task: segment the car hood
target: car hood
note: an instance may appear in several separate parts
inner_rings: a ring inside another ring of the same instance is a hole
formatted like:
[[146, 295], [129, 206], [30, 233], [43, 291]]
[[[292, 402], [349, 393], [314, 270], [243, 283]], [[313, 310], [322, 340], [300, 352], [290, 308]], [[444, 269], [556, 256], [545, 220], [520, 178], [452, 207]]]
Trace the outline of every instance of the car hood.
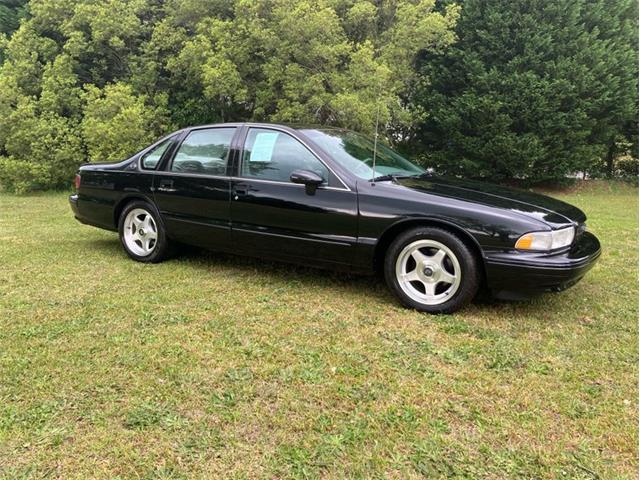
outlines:
[[553, 228], [570, 223], [583, 223], [586, 219], [585, 214], [579, 209], [565, 202], [537, 193], [475, 181], [447, 177], [433, 176], [423, 176], [420, 177], [397, 178], [395, 182], [410, 189], [434, 195], [461, 200], [507, 210], [539, 220], [548, 224]]

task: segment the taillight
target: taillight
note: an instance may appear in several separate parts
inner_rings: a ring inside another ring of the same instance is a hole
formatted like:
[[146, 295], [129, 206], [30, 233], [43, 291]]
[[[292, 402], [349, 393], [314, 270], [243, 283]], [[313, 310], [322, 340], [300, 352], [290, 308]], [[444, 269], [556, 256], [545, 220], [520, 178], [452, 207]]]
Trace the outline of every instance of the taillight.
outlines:
[[81, 178], [80, 174], [76, 174], [75, 177], [75, 189], [78, 190], [79, 190], [81, 182]]

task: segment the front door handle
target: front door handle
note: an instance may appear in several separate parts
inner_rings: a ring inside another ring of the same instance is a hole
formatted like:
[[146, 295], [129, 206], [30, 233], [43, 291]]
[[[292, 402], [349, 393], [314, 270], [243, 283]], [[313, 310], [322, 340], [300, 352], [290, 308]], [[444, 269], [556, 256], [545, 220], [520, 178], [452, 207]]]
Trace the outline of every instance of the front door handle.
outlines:
[[174, 183], [173, 180], [161, 180], [158, 188], [157, 189], [158, 191], [167, 192], [175, 192], [176, 190], [173, 186]]
[[233, 189], [234, 200], [238, 200], [240, 196], [244, 196], [248, 194], [249, 189], [245, 186], [238, 186]]

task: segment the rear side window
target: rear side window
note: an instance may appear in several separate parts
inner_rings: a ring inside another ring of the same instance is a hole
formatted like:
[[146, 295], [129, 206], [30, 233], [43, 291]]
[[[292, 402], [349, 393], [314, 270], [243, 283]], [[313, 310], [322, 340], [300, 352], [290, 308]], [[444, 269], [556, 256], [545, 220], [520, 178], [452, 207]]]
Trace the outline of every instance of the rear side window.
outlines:
[[211, 175], [226, 175], [227, 168], [227, 161], [230, 149], [230, 144], [235, 132], [235, 128], [214, 128], [210, 129], [203, 129], [192, 131], [181, 144], [175, 156], [171, 166], [171, 171], [175, 172]]
[[151, 150], [142, 156], [142, 167], [145, 169], [155, 169], [166, 151], [173, 141], [174, 137], [172, 137], [165, 140], [159, 144]]

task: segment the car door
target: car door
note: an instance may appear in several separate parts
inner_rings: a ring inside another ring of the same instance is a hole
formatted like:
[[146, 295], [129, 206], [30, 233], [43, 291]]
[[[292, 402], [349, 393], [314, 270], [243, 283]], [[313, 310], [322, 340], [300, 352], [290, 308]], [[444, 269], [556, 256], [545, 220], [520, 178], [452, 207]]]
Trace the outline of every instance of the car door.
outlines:
[[190, 244], [213, 248], [228, 248], [230, 241], [230, 178], [228, 174], [228, 163], [232, 151], [231, 146], [233, 138], [237, 131], [236, 127], [211, 127], [193, 129], [185, 135], [162, 171], [157, 172], [153, 185], [155, 201], [168, 234], [172, 238]]
[[[339, 264], [350, 264], [353, 258], [357, 236], [357, 194], [346, 186], [309, 147], [286, 131], [267, 127], [249, 127], [245, 133], [241, 153], [238, 158], [237, 175], [232, 184], [231, 216], [233, 246], [249, 254], [295, 261], [299, 263], [329, 266]], [[290, 181], [293, 170], [305, 170], [314, 172], [324, 179], [323, 184], [313, 191]]]

